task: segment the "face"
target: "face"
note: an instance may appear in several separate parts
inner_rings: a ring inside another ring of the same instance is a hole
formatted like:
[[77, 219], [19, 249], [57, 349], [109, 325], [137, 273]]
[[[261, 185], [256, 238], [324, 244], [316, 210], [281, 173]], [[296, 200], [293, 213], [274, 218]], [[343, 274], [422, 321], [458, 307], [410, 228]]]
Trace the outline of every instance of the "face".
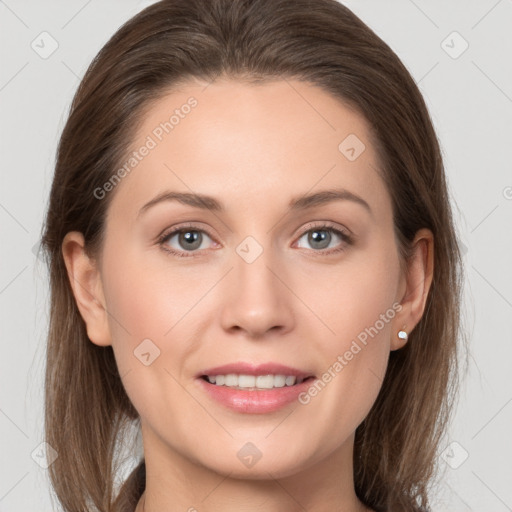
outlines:
[[103, 341], [90, 330], [91, 342], [112, 345], [124, 386], [141, 419], [146, 452], [153, 450], [169, 460], [179, 458], [218, 472], [255, 478], [287, 476], [326, 461], [349, 456], [355, 429], [366, 416], [378, 395], [397, 331], [404, 327], [399, 304], [405, 291], [393, 227], [391, 198], [378, 171], [378, 162], [364, 118], [318, 87], [292, 80], [253, 85], [222, 79], [209, 85], [194, 81], [153, 104], [145, 115], [132, 149], [139, 154], [119, 175], [123, 179], [104, 194], [114, 194], [107, 216], [105, 242], [99, 269], [102, 302], [108, 313]]

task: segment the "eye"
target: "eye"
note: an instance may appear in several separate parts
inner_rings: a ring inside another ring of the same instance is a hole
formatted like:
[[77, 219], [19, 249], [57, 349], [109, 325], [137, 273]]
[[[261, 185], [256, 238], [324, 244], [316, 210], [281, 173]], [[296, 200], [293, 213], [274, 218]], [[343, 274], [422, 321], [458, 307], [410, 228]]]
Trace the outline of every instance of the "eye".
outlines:
[[[300, 236], [299, 241], [305, 237], [307, 243], [314, 249], [322, 254], [329, 254], [338, 252], [344, 250], [346, 246], [352, 243], [352, 239], [349, 234], [328, 224], [320, 224], [308, 229]], [[338, 246], [331, 250], [323, 251], [328, 249], [332, 242], [336, 243], [336, 239], [338, 239]]]
[[[159, 237], [158, 242], [162, 249], [171, 254], [178, 257], [192, 257], [199, 255], [200, 251], [208, 248], [207, 238], [213, 241], [213, 237], [208, 232], [193, 225], [177, 226]], [[352, 238], [347, 232], [336, 228], [331, 225], [324, 223], [320, 225], [315, 225], [309, 224], [307, 230], [303, 232], [298, 241], [300, 248], [304, 248], [299, 243], [302, 239], [306, 239], [307, 243], [312, 247], [314, 253], [321, 255], [336, 253], [345, 250], [346, 246], [353, 243]], [[335, 248], [328, 249], [334, 240]], [[338, 245], [336, 248], [336, 240], [338, 240]]]
[[[205, 241], [205, 236], [211, 240], [213, 240], [206, 231], [193, 226], [181, 226], [163, 234], [159, 239], [158, 242], [162, 249], [170, 253], [179, 257], [192, 257], [200, 249], [204, 249], [208, 248], [203, 245]], [[174, 245], [171, 243], [174, 238]]]

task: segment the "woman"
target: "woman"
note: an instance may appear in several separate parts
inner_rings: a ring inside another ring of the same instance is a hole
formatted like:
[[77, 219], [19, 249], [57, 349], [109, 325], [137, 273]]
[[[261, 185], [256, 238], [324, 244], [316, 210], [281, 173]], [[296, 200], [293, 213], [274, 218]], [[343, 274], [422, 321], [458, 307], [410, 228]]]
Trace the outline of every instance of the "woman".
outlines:
[[[404, 511], [429, 509], [427, 490], [435, 474], [436, 454], [453, 404], [456, 379], [462, 270], [439, 146], [425, 103], [410, 74], [390, 48], [347, 8], [332, 0], [163, 0], [143, 10], [121, 27], [95, 58], [79, 86], [61, 139], [43, 239], [51, 271], [51, 306], [46, 379], [46, 440], [60, 455], [50, 467], [51, 483], [64, 510], [134, 511], [187, 510], [283, 510]], [[129, 425], [140, 426], [145, 455], [118, 491], [119, 453]]]

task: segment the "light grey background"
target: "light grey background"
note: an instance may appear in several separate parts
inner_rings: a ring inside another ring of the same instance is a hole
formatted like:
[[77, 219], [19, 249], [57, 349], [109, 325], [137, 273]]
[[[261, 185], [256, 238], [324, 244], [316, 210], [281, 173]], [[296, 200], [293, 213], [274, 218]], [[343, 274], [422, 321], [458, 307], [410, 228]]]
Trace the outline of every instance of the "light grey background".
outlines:
[[[512, 0], [392, 0], [346, 0], [346, 4], [391, 46], [413, 75], [425, 97], [442, 146], [458, 230], [464, 248], [467, 273], [465, 319], [471, 345], [470, 367], [447, 444], [452, 442], [439, 461], [445, 473], [440, 485], [432, 491], [435, 512], [454, 511], [504, 512], [512, 510], [512, 379], [510, 371], [512, 356]], [[0, 388], [0, 512], [52, 511], [46, 470], [37, 463], [43, 423], [43, 378], [48, 306], [48, 287], [46, 269], [34, 256], [51, 182], [56, 148], [73, 94], [89, 62], [118, 27], [151, 1], [120, 0], [0, 1], [0, 145], [0, 239], [0, 323], [1, 327]], [[53, 43], [59, 47], [47, 57]]]

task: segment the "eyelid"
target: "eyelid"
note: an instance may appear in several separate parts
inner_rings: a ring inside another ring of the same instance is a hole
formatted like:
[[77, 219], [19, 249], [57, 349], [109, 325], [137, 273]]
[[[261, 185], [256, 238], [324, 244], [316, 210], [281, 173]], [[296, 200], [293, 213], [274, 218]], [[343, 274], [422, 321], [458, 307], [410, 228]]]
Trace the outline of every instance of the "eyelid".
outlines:
[[347, 237], [350, 238], [354, 237], [353, 233], [348, 229], [344, 227], [334, 223], [330, 221], [311, 221], [304, 226], [301, 230], [300, 236], [302, 236], [313, 229], [321, 229], [319, 228], [330, 229], [340, 232]]
[[207, 233], [210, 237], [214, 238], [207, 227], [202, 226], [201, 223], [196, 224], [193, 220], [188, 222], [180, 223], [174, 226], [165, 229], [157, 236], [157, 240], [158, 239], [164, 238], [171, 234], [175, 234], [177, 232], [188, 229], [198, 231], [203, 231]]

